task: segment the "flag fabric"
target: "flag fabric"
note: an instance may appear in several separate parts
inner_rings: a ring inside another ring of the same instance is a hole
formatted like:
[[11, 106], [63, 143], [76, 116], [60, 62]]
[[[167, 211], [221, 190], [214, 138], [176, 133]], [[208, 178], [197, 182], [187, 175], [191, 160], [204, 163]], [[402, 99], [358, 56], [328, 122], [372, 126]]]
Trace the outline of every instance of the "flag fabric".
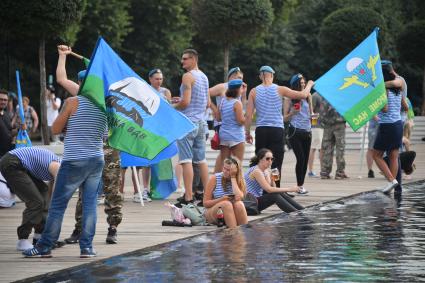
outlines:
[[164, 148], [164, 150], [153, 159], [151, 160], [132, 155], [128, 153], [124, 152], [120, 152], [121, 165], [122, 167], [139, 166], [151, 166], [151, 165], [159, 163], [161, 160], [165, 159], [164, 156], [171, 157], [177, 154], [178, 152], [177, 146], [176, 142], [171, 143], [168, 147]]
[[[19, 118], [21, 121], [20, 125], [25, 125], [25, 121], [24, 110], [22, 99], [22, 95], [20, 83], [20, 75], [18, 70], [16, 70], [16, 80], [17, 84], [18, 100], [19, 109], [18, 114], [19, 114]], [[18, 132], [15, 143], [16, 143], [15, 147], [17, 148], [24, 147], [31, 147], [32, 145], [31, 141], [28, 134], [26, 130], [22, 129], [19, 129]]]
[[409, 98], [407, 97], [406, 96], [406, 101], [408, 105], [407, 118], [409, 119], [413, 119], [415, 116], [413, 109], [413, 106]]
[[382, 72], [381, 63], [377, 39], [379, 29], [375, 28], [373, 32], [343, 59], [315, 82], [314, 89], [330, 103], [336, 110], [344, 118], [355, 132], [365, 124], [386, 105], [387, 101], [386, 91]]
[[150, 190], [150, 194], [152, 199], [165, 199], [169, 197], [172, 193], [176, 191], [177, 187], [177, 181], [174, 172], [171, 159], [167, 159], [161, 161], [158, 163], [151, 166], [151, 175]]
[[174, 109], [162, 98], [160, 94], [135, 73], [109, 46], [103, 39], [99, 38], [92, 56], [79, 94], [88, 98], [107, 114], [109, 131], [108, 142], [110, 146], [124, 152], [150, 160], [156, 159], [163, 159], [171, 157], [160, 153], [165, 149], [176, 140], [182, 138], [188, 133], [194, 130], [195, 126], [187, 117]]

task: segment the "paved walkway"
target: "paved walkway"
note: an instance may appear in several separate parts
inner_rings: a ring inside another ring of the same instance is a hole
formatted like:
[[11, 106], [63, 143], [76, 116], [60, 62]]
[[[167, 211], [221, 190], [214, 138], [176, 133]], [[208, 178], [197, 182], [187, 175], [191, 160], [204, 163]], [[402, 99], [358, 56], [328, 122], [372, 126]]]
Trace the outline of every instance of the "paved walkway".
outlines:
[[[97, 260], [128, 252], [191, 236], [216, 229], [214, 226], [184, 228], [176, 227], [162, 227], [160, 223], [164, 220], [170, 219], [170, 214], [163, 201], [154, 201], [143, 207], [131, 201], [132, 188], [129, 174], [126, 183], [126, 199], [124, 207], [124, 219], [118, 230], [119, 243], [115, 245], [105, 245], [107, 230], [106, 218], [102, 206], [99, 205], [97, 231], [94, 240], [94, 245], [98, 253]], [[0, 221], [1, 225], [0, 236], [0, 282], [8, 282], [26, 278], [82, 264], [97, 259], [79, 259], [79, 245], [69, 245], [57, 250], [53, 250], [53, 259], [25, 259], [15, 250], [16, 240], [16, 228], [20, 224], [22, 211], [24, 207], [23, 203], [18, 203], [14, 208], [0, 209]], [[366, 165], [359, 172], [360, 156], [359, 151], [347, 151], [346, 156], [347, 167], [346, 172], [350, 176], [350, 180], [324, 180], [307, 178], [305, 186], [311, 193], [307, 196], [296, 196], [297, 201], [306, 206], [336, 199], [354, 194], [379, 188], [385, 184], [384, 178], [375, 169], [376, 179], [368, 179]], [[283, 185], [295, 185], [295, 159], [293, 153], [289, 152], [285, 155], [283, 171], [284, 177], [282, 181]], [[416, 164], [417, 169], [409, 182], [425, 178], [425, 143], [412, 146], [417, 153]], [[73, 229], [74, 221], [73, 217], [75, 209], [76, 198], [73, 198], [66, 212], [62, 229], [61, 239], [69, 236]], [[258, 217], [250, 217], [251, 220], [272, 215], [281, 212], [274, 206], [265, 211]], [[179, 195], [173, 194], [171, 198], [175, 199]], [[314, 165], [318, 168], [318, 162]]]

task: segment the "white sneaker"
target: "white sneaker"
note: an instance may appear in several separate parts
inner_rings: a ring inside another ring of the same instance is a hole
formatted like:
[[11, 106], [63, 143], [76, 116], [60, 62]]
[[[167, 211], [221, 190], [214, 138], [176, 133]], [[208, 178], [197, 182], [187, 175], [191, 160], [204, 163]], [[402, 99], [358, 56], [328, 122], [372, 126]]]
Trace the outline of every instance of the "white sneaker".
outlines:
[[138, 203], [140, 203], [141, 202], [140, 197], [141, 196], [137, 193], [136, 192], [133, 196], [133, 202]]
[[145, 189], [142, 193], [143, 200], [150, 202], [153, 200], [149, 197], [148, 191]]
[[97, 203], [98, 205], [102, 205], [105, 204], [105, 196], [103, 195], [97, 198]]
[[302, 185], [297, 193], [299, 194], [297, 195], [305, 195], [309, 193]]
[[390, 194], [393, 189], [398, 185], [398, 183], [396, 179], [395, 178], [392, 182], [388, 182], [388, 184], [382, 189], [380, 190], [385, 194]]
[[30, 249], [34, 248], [33, 247], [32, 243], [27, 239], [20, 239], [22, 240], [18, 240], [16, 247], [17, 250], [20, 251], [24, 251]]

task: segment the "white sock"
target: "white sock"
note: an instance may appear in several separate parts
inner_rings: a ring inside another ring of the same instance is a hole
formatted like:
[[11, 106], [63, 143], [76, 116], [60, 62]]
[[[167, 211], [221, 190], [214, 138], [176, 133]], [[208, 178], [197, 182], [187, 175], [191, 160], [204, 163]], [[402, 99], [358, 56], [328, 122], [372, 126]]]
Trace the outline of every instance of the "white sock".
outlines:
[[37, 240], [41, 238], [41, 234], [35, 233], [34, 232], [33, 239], [37, 239]]
[[398, 182], [395, 178], [391, 183], [396, 185], [397, 183], [398, 185]]

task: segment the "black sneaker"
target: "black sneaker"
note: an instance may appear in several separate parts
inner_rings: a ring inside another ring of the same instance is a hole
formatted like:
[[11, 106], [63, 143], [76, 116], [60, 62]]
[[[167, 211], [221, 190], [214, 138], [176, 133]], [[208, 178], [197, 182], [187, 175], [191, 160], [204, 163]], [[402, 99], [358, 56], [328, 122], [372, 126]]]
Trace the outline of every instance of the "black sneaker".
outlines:
[[194, 193], [194, 198], [195, 200], [199, 200], [202, 201], [203, 199], [203, 192], [197, 191]]
[[64, 240], [66, 244], [75, 244], [79, 242], [79, 240], [81, 232], [75, 229], [74, 230], [69, 238], [67, 238]]
[[374, 171], [373, 170], [369, 170], [368, 173], [368, 178], [375, 178]]
[[116, 228], [110, 227], [108, 229], [108, 233], [106, 239], [106, 243], [109, 244], [117, 244], [117, 232]]
[[176, 199], [178, 203], [179, 202], [185, 201], [185, 194], [182, 195], [182, 196]]
[[179, 198], [181, 199], [177, 201], [179, 202], [175, 204], [176, 207], [181, 208], [182, 208], [183, 203], [185, 205], [192, 203], [193, 205], [194, 201], [193, 199], [188, 201], [187, 201], [183, 198], [184, 199]]
[[83, 248], [85, 249], [81, 249], [80, 256], [80, 258], [89, 258], [96, 257], [97, 255], [96, 251], [92, 248]]

